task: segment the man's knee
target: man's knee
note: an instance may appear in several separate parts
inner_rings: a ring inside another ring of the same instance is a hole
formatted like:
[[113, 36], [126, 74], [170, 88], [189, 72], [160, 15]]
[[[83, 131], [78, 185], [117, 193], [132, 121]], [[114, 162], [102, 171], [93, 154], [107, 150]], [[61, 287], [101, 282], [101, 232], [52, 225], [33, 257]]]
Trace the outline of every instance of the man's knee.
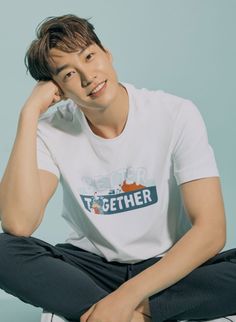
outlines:
[[25, 246], [28, 242], [28, 238], [15, 236], [7, 233], [0, 233], [0, 258], [1, 262], [0, 267], [0, 288], [13, 295], [18, 296], [15, 290], [19, 290], [23, 288], [28, 276], [24, 271], [24, 265], [27, 261], [25, 260], [27, 255]]
[[16, 241], [23, 239], [21, 238], [25, 238], [26, 237], [22, 237], [16, 236], [8, 233], [2, 232], [4, 233], [0, 233], [0, 250], [2, 250], [2, 244], [5, 250], [5, 247], [8, 247], [6, 246], [13, 242], [18, 242]]
[[21, 244], [22, 238], [23, 237], [19, 237], [6, 233], [0, 233], [0, 256], [1, 260], [0, 271], [0, 278], [4, 272], [10, 267], [15, 266], [14, 262], [16, 258], [16, 255], [19, 254], [17, 245]]

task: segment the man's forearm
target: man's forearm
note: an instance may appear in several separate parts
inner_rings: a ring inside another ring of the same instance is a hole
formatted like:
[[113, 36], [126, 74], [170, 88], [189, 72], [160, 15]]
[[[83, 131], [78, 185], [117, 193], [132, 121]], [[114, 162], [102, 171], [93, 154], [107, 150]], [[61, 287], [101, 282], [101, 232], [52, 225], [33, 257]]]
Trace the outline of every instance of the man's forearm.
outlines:
[[224, 246], [224, 241], [217, 241], [216, 235], [209, 229], [204, 229], [200, 227], [194, 226], [167, 252], [167, 253], [163, 258], [153, 265], [143, 271], [123, 284], [120, 288], [128, 294], [131, 294], [137, 298], [137, 303], [138, 303], [163, 290], [174, 284], [186, 276], [196, 268], [209, 259], [217, 254]]

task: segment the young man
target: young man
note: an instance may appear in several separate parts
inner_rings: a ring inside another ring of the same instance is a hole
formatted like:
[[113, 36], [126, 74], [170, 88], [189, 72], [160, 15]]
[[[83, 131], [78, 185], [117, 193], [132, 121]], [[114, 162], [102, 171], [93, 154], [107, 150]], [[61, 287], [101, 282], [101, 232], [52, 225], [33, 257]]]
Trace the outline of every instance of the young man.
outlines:
[[[236, 254], [234, 249], [220, 253], [226, 242], [226, 225], [219, 178], [213, 152], [209, 145], [203, 120], [194, 104], [190, 101], [158, 90], [136, 89], [133, 85], [119, 82], [113, 66], [111, 53], [104, 48], [94, 32], [94, 27], [86, 20], [70, 15], [46, 19], [38, 29], [37, 39], [33, 41], [26, 55], [26, 62], [31, 74], [38, 82], [21, 110], [15, 143], [0, 186], [0, 205], [2, 225], [4, 233], [0, 235], [1, 264], [0, 269], [0, 287], [26, 302], [64, 317], [70, 321], [109, 322], [161, 321], [187, 319], [211, 319], [236, 313]], [[46, 206], [56, 189], [59, 179], [63, 187], [64, 201], [62, 214], [74, 230], [65, 244], [52, 245], [31, 236], [42, 221]], [[43, 115], [52, 105], [63, 100], [67, 100], [52, 113]]]

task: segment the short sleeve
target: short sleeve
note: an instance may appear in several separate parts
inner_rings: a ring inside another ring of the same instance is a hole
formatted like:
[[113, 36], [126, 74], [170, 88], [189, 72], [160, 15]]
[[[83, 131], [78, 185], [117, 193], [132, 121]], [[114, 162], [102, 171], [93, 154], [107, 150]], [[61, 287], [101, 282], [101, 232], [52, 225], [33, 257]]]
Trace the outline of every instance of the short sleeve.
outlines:
[[54, 174], [58, 177], [58, 180], [60, 177], [60, 172], [58, 167], [52, 157], [51, 153], [46, 145], [39, 135], [37, 135], [37, 164], [39, 169], [46, 170], [53, 173]]
[[206, 127], [202, 117], [196, 106], [190, 100], [185, 100], [183, 104], [181, 105], [179, 114], [177, 118], [176, 125], [174, 131], [174, 145], [173, 154], [174, 172], [177, 183], [179, 185], [185, 182], [206, 177], [220, 176], [218, 170], [213, 150], [208, 141], [208, 137]]

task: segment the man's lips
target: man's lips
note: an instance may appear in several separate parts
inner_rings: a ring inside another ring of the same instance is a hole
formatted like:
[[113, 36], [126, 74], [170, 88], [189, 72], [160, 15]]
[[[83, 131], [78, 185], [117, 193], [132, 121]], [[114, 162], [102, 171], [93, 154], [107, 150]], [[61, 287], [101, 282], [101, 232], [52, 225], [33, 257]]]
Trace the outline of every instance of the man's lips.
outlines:
[[103, 88], [106, 84], [107, 80], [104, 81], [95, 86], [93, 90], [87, 95], [90, 96], [94, 96], [98, 93], [99, 93], [102, 88], [103, 90]]

